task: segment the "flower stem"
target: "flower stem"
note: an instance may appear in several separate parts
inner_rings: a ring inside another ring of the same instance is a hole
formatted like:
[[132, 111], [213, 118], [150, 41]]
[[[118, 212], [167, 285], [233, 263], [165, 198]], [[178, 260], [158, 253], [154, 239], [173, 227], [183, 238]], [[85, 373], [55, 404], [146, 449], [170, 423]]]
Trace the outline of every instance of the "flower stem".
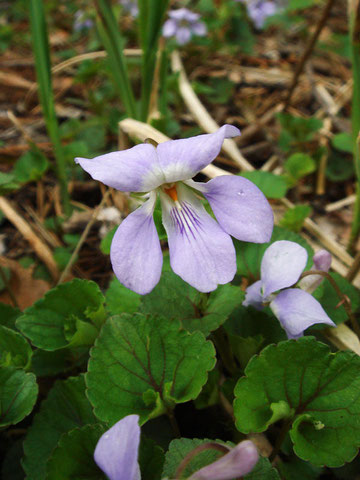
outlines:
[[200, 445], [193, 450], [187, 454], [180, 464], [175, 474], [175, 479], [177, 480], [181, 479], [182, 474], [193, 458], [203, 451], [213, 449], [225, 454], [229, 452], [230, 449], [224, 445], [214, 442], [210, 442]]
[[360, 339], [360, 327], [356, 320], [351, 308], [351, 303], [349, 299], [346, 295], [342, 293], [339, 287], [336, 282], [330, 274], [326, 272], [319, 270], [310, 270], [312, 271], [305, 272], [301, 275], [300, 279], [310, 275], [319, 275], [325, 277], [329, 281], [339, 297], [344, 307], [348, 317], [352, 325], [353, 329]]

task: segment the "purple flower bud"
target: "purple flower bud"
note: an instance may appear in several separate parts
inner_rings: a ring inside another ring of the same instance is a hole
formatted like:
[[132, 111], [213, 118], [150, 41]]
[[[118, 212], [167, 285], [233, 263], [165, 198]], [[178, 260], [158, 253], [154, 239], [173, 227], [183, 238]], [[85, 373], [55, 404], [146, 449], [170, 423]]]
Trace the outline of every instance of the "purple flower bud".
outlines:
[[247, 440], [242, 442], [232, 449], [226, 454], [216, 461], [211, 464], [204, 467], [197, 472], [190, 476], [188, 480], [229, 480], [247, 475], [255, 466], [259, 458], [258, 452], [254, 444], [251, 441]]
[[206, 26], [203, 22], [199, 21], [200, 15], [182, 7], [181, 9], [169, 11], [169, 19], [164, 23], [163, 30], [163, 36], [168, 38], [171, 37], [175, 37], [178, 45], [183, 45], [189, 42], [192, 36], [192, 35], [205, 36], [207, 32]]

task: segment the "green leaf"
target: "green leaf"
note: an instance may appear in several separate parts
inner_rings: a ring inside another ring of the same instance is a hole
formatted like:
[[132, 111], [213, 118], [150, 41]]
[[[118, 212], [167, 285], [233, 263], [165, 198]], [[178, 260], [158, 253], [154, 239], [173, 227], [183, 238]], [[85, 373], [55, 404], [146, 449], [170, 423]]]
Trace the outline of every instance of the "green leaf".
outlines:
[[312, 248], [303, 237], [296, 233], [290, 231], [281, 227], [275, 226], [273, 232], [270, 242], [263, 244], [257, 244], [242, 242], [234, 239], [234, 243], [237, 254], [238, 274], [245, 276], [250, 277], [251, 281], [256, 280], [260, 277], [260, 266], [263, 255], [266, 249], [273, 243], [280, 240], [286, 240], [298, 243], [306, 249], [308, 253], [308, 260], [306, 269], [310, 268], [312, 264], [312, 259], [314, 252]]
[[115, 276], [114, 276], [110, 283], [109, 287], [105, 294], [106, 302], [106, 310], [112, 315], [120, 314], [125, 313], [134, 313], [138, 310], [140, 303], [141, 299], [141, 295], [136, 293], [122, 285]]
[[21, 315], [21, 311], [17, 308], [0, 302], [0, 319], [1, 325], [8, 328], [15, 329], [15, 322], [17, 318]]
[[4, 195], [10, 192], [19, 188], [20, 188], [20, 186], [15, 180], [15, 178], [13, 174], [6, 173], [2, 172], [0, 172], [0, 195]]
[[332, 143], [333, 147], [340, 151], [352, 154], [353, 152], [353, 142], [352, 135], [349, 133], [343, 132], [341, 133], [335, 134], [332, 139]]
[[114, 226], [105, 236], [106, 237], [102, 238], [100, 245], [100, 249], [103, 254], [108, 255], [110, 254], [110, 250], [112, 241], [115, 233], [118, 228], [118, 226]]
[[287, 113], [279, 113], [277, 116], [280, 122], [282, 129], [279, 141], [279, 146], [285, 151], [290, 151], [311, 140], [316, 132], [322, 127], [323, 123], [321, 120], [314, 117], [308, 118], [297, 117]]
[[13, 367], [28, 369], [32, 355], [32, 351], [30, 346], [23, 336], [19, 333], [6, 327], [0, 326], [0, 366], [15, 366]]
[[142, 435], [140, 444], [139, 453], [139, 463], [141, 471], [141, 478], [148, 480], [160, 480], [164, 462], [165, 457], [163, 451], [153, 440]]
[[8, 366], [6, 367], [0, 367], [0, 427], [2, 427], [17, 423], [30, 414], [35, 404], [38, 393], [38, 388], [35, 375], [31, 373], [26, 373], [22, 370]]
[[[279, 411], [283, 410], [281, 416], [290, 419], [291, 424], [290, 437], [294, 444], [294, 451], [301, 458], [319, 466], [339, 467], [354, 458], [360, 444], [360, 358], [353, 352], [343, 352], [331, 353], [329, 347], [317, 341], [312, 337], [303, 337], [296, 341], [291, 340], [268, 346], [257, 356], [252, 359], [245, 370], [245, 377], [240, 378], [235, 388], [234, 412], [238, 429], [244, 433], [265, 431], [270, 423], [278, 418]], [[289, 408], [284, 409], [285, 402]]]
[[46, 480], [67, 480], [71, 479], [104, 480], [107, 478], [97, 466], [94, 460], [94, 451], [97, 443], [100, 437], [105, 431], [104, 426], [97, 424], [95, 425], [87, 425], [83, 427], [72, 430], [62, 435], [47, 464], [47, 471]]
[[307, 205], [296, 205], [296, 206], [287, 210], [284, 215], [281, 219], [279, 223], [280, 226], [288, 229], [297, 233], [302, 229], [305, 220], [311, 213], [311, 208]]
[[49, 166], [49, 163], [46, 157], [38, 150], [30, 150], [21, 156], [17, 161], [14, 166], [13, 173], [17, 182], [21, 183], [25, 183], [41, 179], [44, 174], [47, 170]]
[[181, 321], [184, 328], [190, 332], [201, 331], [206, 337], [212, 331], [217, 329], [228, 317], [237, 305], [241, 304], [243, 292], [237, 287], [230, 285], [224, 285], [220, 286], [213, 292], [211, 292], [209, 296], [202, 294], [185, 282], [171, 271], [169, 272], [164, 272], [159, 283], [151, 293], [141, 298], [141, 312], [153, 315], [165, 316], [170, 319], [177, 319]]
[[97, 284], [91, 281], [76, 279], [72, 281], [62, 284], [47, 292], [44, 297], [29, 308], [25, 310], [24, 314], [17, 319], [16, 325], [21, 332], [30, 339], [34, 345], [45, 350], [55, 350], [69, 346], [92, 345], [98, 333], [96, 322], [91, 322], [92, 315], [103, 312], [104, 298]]
[[287, 176], [290, 186], [294, 186], [300, 179], [312, 173], [316, 170], [316, 164], [312, 157], [306, 154], [302, 153], [295, 153], [286, 160], [284, 164], [284, 168], [288, 175]]
[[207, 379], [207, 372], [213, 368], [215, 363], [215, 353], [213, 345], [199, 332], [192, 334], [180, 329], [180, 322], [150, 316], [125, 314], [109, 319], [105, 324], [92, 350], [86, 380], [88, 388], [88, 397], [94, 406], [96, 414], [102, 420], [112, 423], [127, 415], [134, 413], [139, 414], [141, 423], [160, 415], [177, 403], [185, 402], [197, 397]]
[[349, 179], [353, 177], [355, 172], [354, 166], [354, 162], [345, 155], [337, 152], [331, 152], [329, 156], [326, 171], [326, 175], [328, 179], [334, 182], [342, 182]]
[[53, 450], [56, 446], [62, 434], [79, 427], [89, 424], [98, 423], [93, 414], [91, 406], [85, 395], [85, 385], [83, 376], [58, 381], [56, 382], [47, 397], [42, 403], [39, 412], [35, 415], [33, 423], [29, 429], [24, 444], [24, 455], [23, 466], [27, 476], [27, 480], [44, 480], [46, 475], [46, 464]]
[[[335, 323], [338, 324], [348, 320], [345, 308], [329, 280], [324, 279], [313, 295], [319, 300], [326, 312]], [[351, 304], [352, 311], [355, 312], [360, 308], [360, 291], [347, 280], [337, 273], [331, 273], [331, 275], [337, 284], [342, 293], [347, 296]]]
[[37, 349], [33, 353], [31, 365], [31, 370], [35, 373], [37, 377], [48, 377], [63, 374], [76, 368], [83, 368], [87, 361], [89, 351], [88, 347], [79, 347], [81, 348], [62, 349], [53, 351], [49, 351]]
[[264, 194], [268, 198], [273, 199], [277, 199], [285, 197], [288, 187], [287, 182], [284, 177], [274, 174], [270, 172], [261, 171], [257, 170], [258, 171], [245, 172], [241, 174], [241, 175], [254, 183]]

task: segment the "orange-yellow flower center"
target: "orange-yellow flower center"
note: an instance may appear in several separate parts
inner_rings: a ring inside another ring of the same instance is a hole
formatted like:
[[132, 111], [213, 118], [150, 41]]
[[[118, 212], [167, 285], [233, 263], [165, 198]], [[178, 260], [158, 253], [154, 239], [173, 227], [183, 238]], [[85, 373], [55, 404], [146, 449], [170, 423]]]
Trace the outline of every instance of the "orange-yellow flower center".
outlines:
[[167, 188], [163, 187], [164, 192], [175, 202], [179, 201], [178, 200], [178, 197], [175, 183], [174, 185], [170, 186]]

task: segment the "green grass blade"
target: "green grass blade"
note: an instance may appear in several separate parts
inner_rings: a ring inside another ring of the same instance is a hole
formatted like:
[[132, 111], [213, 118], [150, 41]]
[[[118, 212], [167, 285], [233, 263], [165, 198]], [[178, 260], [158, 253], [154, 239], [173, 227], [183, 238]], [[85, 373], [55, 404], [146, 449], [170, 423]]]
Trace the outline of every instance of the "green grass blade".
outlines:
[[98, 30], [104, 46], [108, 54], [108, 61], [121, 99], [124, 105], [126, 112], [129, 117], [136, 118], [136, 107], [135, 100], [128, 73], [125, 57], [123, 51], [125, 43], [121, 34], [115, 17], [111, 5], [108, 0], [96, 0], [95, 3], [98, 15], [98, 23], [97, 21]]
[[29, 4], [32, 39], [34, 56], [38, 87], [39, 97], [48, 133], [53, 146], [56, 162], [56, 169], [61, 191], [61, 195], [64, 211], [66, 215], [70, 214], [70, 200], [67, 187], [67, 182], [65, 166], [65, 159], [61, 143], [60, 136], [56, 114], [54, 98], [52, 87], [50, 53], [43, 2], [42, 0], [30, 0]]

